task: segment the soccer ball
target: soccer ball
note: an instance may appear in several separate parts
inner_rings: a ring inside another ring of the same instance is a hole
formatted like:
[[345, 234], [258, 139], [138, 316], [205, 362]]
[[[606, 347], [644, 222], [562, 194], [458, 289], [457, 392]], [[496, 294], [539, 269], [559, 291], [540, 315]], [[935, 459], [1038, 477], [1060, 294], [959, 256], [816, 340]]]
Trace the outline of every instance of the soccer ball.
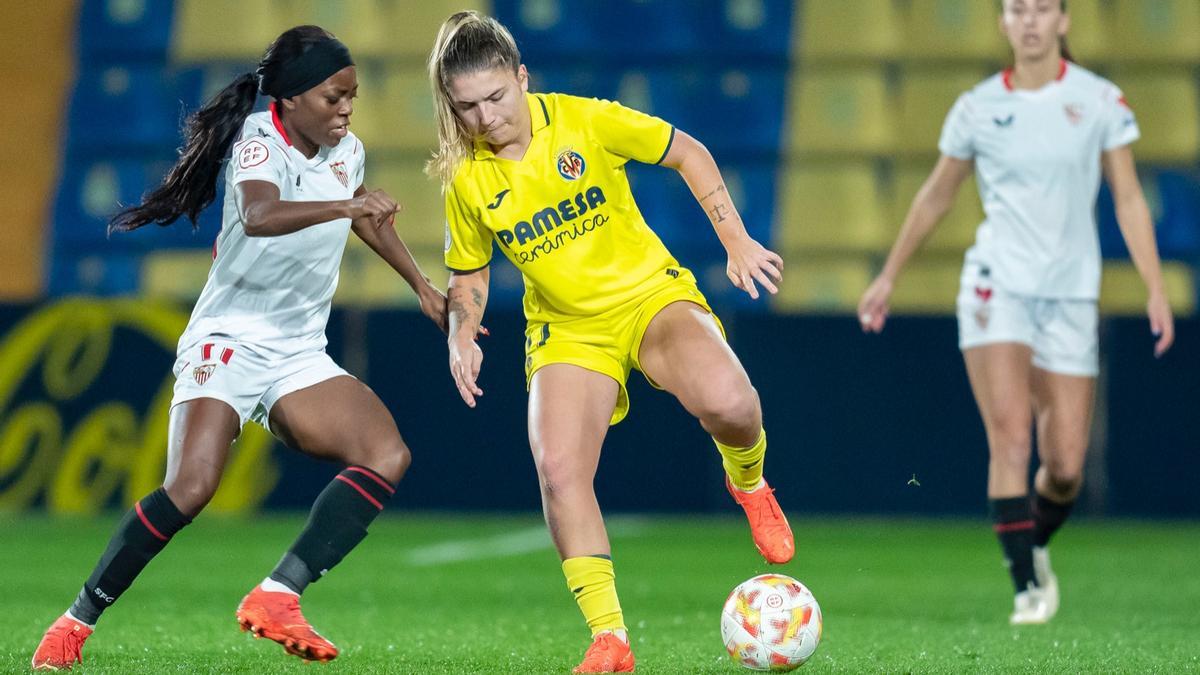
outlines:
[[815, 652], [822, 634], [822, 615], [816, 599], [802, 583], [788, 576], [777, 574], [764, 574], [750, 579], [736, 587], [725, 602], [721, 618], [722, 640], [732, 659], [745, 668], [762, 671], [791, 671], [803, 665]]

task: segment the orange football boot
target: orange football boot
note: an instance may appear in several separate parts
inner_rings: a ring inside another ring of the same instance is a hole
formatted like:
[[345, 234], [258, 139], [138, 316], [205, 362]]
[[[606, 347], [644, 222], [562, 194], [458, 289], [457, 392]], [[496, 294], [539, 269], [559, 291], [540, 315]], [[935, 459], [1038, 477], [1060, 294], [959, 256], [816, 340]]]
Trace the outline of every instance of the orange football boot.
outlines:
[[582, 663], [573, 669], [572, 673], [601, 673], [634, 672], [635, 668], [635, 659], [630, 646], [623, 640], [611, 631], [604, 631], [596, 635], [593, 642], [586, 652]]
[[308, 661], [327, 662], [337, 657], [338, 648], [315, 631], [301, 613], [298, 596], [290, 593], [264, 591], [257, 585], [240, 603], [236, 612], [236, 617], [243, 631], [249, 631], [258, 638], [265, 637], [282, 645], [287, 652]]
[[93, 633], [92, 629], [63, 614], [46, 631], [32, 658], [32, 670], [70, 670], [76, 662], [82, 663], [81, 651], [84, 641]]
[[794, 554], [794, 538], [789, 524], [773, 494], [774, 490], [769, 486], [764, 478], [761, 485], [752, 492], [741, 491], [734, 487], [726, 475], [726, 487], [733, 498], [744, 510], [749, 522], [754, 543], [769, 564], [782, 564], [791, 560]]

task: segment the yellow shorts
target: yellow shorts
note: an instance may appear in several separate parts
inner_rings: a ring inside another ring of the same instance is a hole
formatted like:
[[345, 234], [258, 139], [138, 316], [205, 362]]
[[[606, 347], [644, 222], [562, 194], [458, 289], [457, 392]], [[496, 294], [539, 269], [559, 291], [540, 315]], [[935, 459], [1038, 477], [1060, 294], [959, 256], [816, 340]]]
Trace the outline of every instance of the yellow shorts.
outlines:
[[[641, 370], [638, 355], [644, 334], [652, 319], [667, 305], [681, 301], [694, 303], [712, 314], [723, 333], [723, 327], [697, 286], [694, 275], [682, 268], [679, 275], [638, 299], [600, 315], [551, 323], [532, 323], [527, 326], [525, 371], [528, 388], [534, 373], [544, 366], [557, 363], [571, 364], [609, 376], [620, 386], [617, 403], [609, 424], [614, 426], [628, 414], [629, 404], [626, 382], [631, 368]], [[656, 383], [647, 378], [651, 385], [660, 388]]]

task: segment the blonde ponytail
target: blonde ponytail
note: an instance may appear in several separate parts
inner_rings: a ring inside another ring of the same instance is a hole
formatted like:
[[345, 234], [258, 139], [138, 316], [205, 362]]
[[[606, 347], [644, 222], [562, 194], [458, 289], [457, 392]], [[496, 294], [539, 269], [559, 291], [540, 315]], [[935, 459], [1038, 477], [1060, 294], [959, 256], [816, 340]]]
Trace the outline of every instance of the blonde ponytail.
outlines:
[[460, 165], [470, 155], [473, 141], [454, 110], [447, 86], [454, 77], [503, 66], [516, 74], [520, 65], [520, 53], [512, 36], [504, 26], [494, 19], [472, 10], [457, 12], [447, 19], [440, 28], [429, 58], [428, 68], [438, 133], [438, 148], [424, 167], [427, 174], [440, 180], [444, 190], [451, 182]]

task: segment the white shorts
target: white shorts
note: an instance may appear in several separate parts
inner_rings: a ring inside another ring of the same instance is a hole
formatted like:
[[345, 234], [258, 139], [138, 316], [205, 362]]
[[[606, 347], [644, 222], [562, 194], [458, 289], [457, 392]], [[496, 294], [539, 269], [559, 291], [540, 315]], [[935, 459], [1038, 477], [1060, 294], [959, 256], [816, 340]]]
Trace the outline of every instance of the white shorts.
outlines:
[[183, 402], [200, 398], [212, 398], [225, 402], [235, 410], [242, 426], [250, 419], [270, 431], [269, 416], [272, 406], [284, 395], [335, 377], [348, 374], [323, 351], [310, 350], [283, 357], [265, 356], [246, 343], [219, 337], [209, 337], [181, 351], [173, 370], [176, 377], [171, 407]]
[[957, 304], [960, 349], [965, 350], [982, 345], [998, 343], [1021, 343], [1033, 348], [1033, 366], [1046, 371], [1072, 376], [1095, 377], [1098, 373], [1098, 309], [1096, 300], [1043, 298], [1015, 295], [993, 286], [985, 270], [976, 264], [968, 264], [963, 273]]

